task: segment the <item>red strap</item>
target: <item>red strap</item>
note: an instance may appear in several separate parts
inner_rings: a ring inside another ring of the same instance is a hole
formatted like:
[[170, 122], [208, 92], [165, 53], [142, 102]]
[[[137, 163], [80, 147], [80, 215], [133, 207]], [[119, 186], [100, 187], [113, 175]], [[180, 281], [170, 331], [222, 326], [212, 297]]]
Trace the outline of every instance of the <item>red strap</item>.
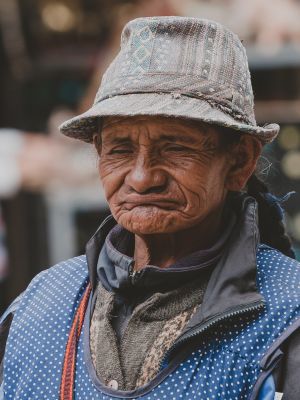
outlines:
[[85, 314], [88, 303], [89, 298], [91, 291], [91, 284], [89, 283], [86, 288], [84, 293], [80, 301], [80, 303], [73, 320], [68, 339], [65, 352], [63, 365], [61, 382], [60, 389], [60, 400], [73, 400], [74, 385], [75, 379], [76, 359], [78, 343], [80, 336]]

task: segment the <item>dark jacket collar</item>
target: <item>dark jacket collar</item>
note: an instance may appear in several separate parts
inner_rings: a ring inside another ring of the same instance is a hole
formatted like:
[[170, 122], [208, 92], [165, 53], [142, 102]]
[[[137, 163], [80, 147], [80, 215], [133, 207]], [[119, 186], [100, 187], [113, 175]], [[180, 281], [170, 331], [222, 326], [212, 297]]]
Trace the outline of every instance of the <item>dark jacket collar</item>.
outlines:
[[206, 321], [215, 316], [242, 309], [256, 303], [264, 303], [263, 295], [258, 291], [256, 279], [257, 272], [256, 263], [257, 252], [259, 241], [259, 233], [257, 217], [257, 204], [254, 198], [247, 196], [242, 196], [238, 218], [238, 222], [227, 247], [224, 252], [222, 258], [212, 272], [204, 297], [202, 305], [194, 316], [188, 327], [192, 327], [202, 321]]
[[[259, 238], [259, 234], [257, 222], [257, 204], [254, 198], [247, 195], [240, 195], [231, 203], [235, 208], [237, 215], [237, 222], [224, 253], [211, 274], [202, 305], [194, 319], [190, 322], [192, 327], [194, 320], [196, 324], [201, 320], [205, 320], [214, 315], [249, 304], [263, 300], [262, 295], [258, 292], [256, 284], [256, 255]], [[86, 252], [90, 281], [94, 290], [97, 283], [97, 273], [96, 268], [100, 251], [105, 241], [106, 236], [116, 223], [112, 216], [106, 218], [97, 231], [87, 244], [86, 248]]]
[[147, 265], [141, 270], [133, 274], [134, 258], [128, 254], [133, 254], [134, 240], [134, 234], [127, 231], [119, 225], [114, 226], [107, 236], [101, 249], [97, 265], [97, 276], [106, 290], [121, 292], [123, 295], [132, 297], [141, 294], [145, 295], [157, 292], [165, 292], [181, 286], [188, 282], [196, 279], [202, 277], [203, 280], [207, 280], [213, 268], [221, 258], [236, 222], [236, 218], [235, 214], [232, 210], [228, 210], [224, 224], [224, 229], [220, 234], [218, 240], [210, 247], [204, 250], [198, 250], [178, 260], [167, 268], [160, 268], [154, 265]]
[[105, 242], [107, 236], [111, 229], [115, 226], [117, 222], [115, 220], [112, 215], [109, 215], [102, 223], [90, 240], [87, 242], [86, 249], [86, 254], [88, 267], [89, 277], [93, 291], [96, 287], [97, 283], [97, 263], [101, 249]]

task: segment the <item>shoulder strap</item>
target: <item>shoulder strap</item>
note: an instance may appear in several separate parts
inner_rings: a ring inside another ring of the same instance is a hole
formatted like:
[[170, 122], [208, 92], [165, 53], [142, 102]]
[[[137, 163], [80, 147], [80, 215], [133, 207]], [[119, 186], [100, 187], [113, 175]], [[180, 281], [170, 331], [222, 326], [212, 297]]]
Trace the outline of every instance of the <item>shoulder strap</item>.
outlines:
[[88, 303], [92, 289], [91, 288], [91, 284], [89, 283], [85, 290], [81, 299], [77, 310], [75, 314], [69, 334], [65, 352], [62, 373], [60, 389], [60, 400], [74, 400], [74, 387], [76, 368], [76, 359], [78, 343], [80, 336]]

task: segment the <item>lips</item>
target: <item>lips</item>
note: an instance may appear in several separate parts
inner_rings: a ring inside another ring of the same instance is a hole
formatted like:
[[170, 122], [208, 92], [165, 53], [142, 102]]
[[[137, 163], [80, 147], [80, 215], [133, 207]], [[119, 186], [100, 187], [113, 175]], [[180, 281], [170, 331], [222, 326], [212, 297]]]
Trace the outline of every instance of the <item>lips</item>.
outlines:
[[126, 207], [126, 209], [131, 210], [136, 207], [145, 207], [149, 206], [149, 207], [153, 206], [166, 209], [174, 209], [174, 206], [178, 206], [178, 201], [172, 200], [168, 198], [157, 197], [153, 196], [146, 196], [146, 195], [142, 197], [140, 196], [133, 196], [127, 199], [121, 203], [123, 207]]

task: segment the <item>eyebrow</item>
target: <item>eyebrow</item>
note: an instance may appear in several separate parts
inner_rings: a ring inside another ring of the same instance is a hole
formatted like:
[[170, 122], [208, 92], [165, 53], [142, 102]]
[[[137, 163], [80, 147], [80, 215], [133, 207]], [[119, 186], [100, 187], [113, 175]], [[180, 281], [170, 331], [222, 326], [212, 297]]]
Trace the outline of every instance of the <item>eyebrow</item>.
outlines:
[[209, 150], [214, 149], [219, 146], [217, 145], [219, 144], [215, 143], [212, 137], [208, 135], [203, 135], [200, 142], [194, 137], [190, 137], [184, 136], [180, 137], [171, 135], [161, 135], [160, 140], [162, 140], [169, 141], [174, 143], [178, 142], [192, 145], [201, 143], [202, 146], [204, 150]]
[[114, 138], [110, 138], [110, 143], [113, 144], [127, 144], [131, 142], [131, 141], [129, 137], [112, 137]]
[[197, 142], [195, 138], [183, 136], [178, 137], [178, 136], [164, 134], [159, 137], [159, 140], [162, 140], [172, 142], [179, 142], [189, 144], [194, 144]]
[[[160, 137], [154, 141], [165, 141], [175, 143], [177, 142], [189, 144], [194, 144], [198, 142], [195, 138], [182, 136], [180, 137], [172, 135], [163, 134], [163, 135], [158, 136]], [[131, 142], [131, 140], [129, 136], [125, 136], [127, 137], [115, 137], [110, 139], [110, 143], [113, 144], [119, 144], [117, 145], [123, 144], [127, 144]]]

